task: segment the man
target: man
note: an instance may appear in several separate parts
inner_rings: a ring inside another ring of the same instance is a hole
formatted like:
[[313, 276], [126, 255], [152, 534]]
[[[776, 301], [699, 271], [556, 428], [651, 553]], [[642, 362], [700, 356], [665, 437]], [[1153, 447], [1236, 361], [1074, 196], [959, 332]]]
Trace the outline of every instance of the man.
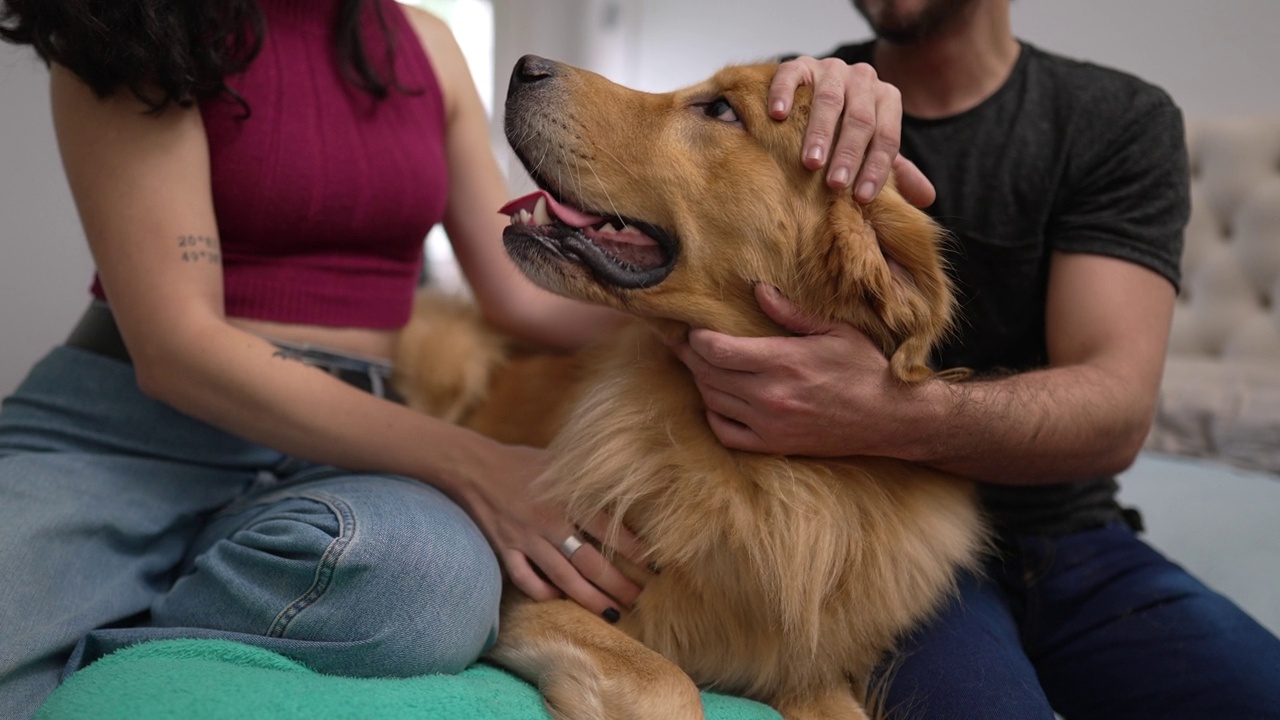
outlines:
[[983, 481], [981, 495], [998, 531], [998, 551], [983, 576], [962, 578], [960, 598], [908, 641], [885, 675], [890, 714], [926, 718], [1086, 718], [1280, 718], [1280, 642], [1247, 615], [1139, 541], [1137, 514], [1117, 505], [1114, 475], [1130, 466], [1151, 426], [1176, 292], [1190, 193], [1182, 114], [1163, 91], [1129, 75], [1045, 53], [1013, 36], [1008, 0], [854, 0], [876, 35], [875, 41], [839, 47], [827, 61], [802, 58], [782, 65], [769, 96], [775, 116], [785, 116], [796, 84], [814, 84], [816, 100], [804, 157], [811, 168], [827, 164], [829, 184], [850, 187], [862, 202], [872, 198], [894, 164], [905, 195], [928, 209], [956, 238], [949, 257], [962, 310], [955, 334], [936, 354], [937, 367], [971, 367], [981, 378], [961, 385], [936, 380], [913, 388], [894, 383], [885, 357], [854, 329], [805, 318], [771, 287], [756, 288], [761, 307], [796, 337], [745, 340], [696, 329], [677, 350], [700, 384], [710, 425], [725, 445], [745, 450], [823, 456], [884, 455], [920, 462]]

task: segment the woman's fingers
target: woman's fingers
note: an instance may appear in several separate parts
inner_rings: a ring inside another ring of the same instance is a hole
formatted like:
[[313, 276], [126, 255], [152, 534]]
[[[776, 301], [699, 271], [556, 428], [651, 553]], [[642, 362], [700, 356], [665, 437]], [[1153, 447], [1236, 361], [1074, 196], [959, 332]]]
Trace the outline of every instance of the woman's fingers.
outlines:
[[594, 546], [586, 545], [577, 551], [568, 561], [590, 582], [625, 609], [630, 609], [640, 594], [643, 588], [625, 575], [615, 566]]
[[[548, 580], [567, 596], [588, 610], [611, 622], [616, 622], [621, 616], [622, 610], [628, 608], [640, 592], [638, 588], [629, 591], [620, 585], [601, 565], [607, 565], [595, 550], [585, 542], [567, 558], [559, 545], [548, 541], [531, 558]], [[595, 579], [607, 587], [611, 587], [628, 599], [625, 603], [619, 598], [612, 597], [588, 578], [579, 567], [578, 563], [594, 570]], [[595, 553], [598, 560], [594, 562], [589, 559], [588, 553]], [[620, 576], [617, 570], [609, 566], [608, 570]], [[581, 560], [574, 561], [581, 555]]]
[[605, 557], [611, 557], [615, 553], [621, 556], [637, 567], [643, 568], [650, 564], [649, 551], [630, 529], [620, 523], [616, 523], [608, 514], [601, 513], [581, 527], [583, 531], [605, 546]]
[[533, 566], [525, 554], [513, 549], [506, 549], [501, 554], [501, 558], [506, 569], [508, 577], [512, 583], [526, 595], [537, 601], [544, 601], [562, 598], [564, 594], [556, 586], [548, 582]]

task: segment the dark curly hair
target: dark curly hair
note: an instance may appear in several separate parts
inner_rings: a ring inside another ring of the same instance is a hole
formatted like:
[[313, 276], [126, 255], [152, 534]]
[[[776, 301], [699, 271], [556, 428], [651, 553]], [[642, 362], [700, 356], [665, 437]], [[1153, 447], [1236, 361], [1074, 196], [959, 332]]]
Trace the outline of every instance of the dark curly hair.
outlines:
[[[173, 104], [186, 106], [227, 94], [249, 108], [227, 85], [224, 79], [245, 69], [259, 53], [267, 26], [256, 0], [0, 0], [0, 38], [15, 44], [31, 45], [45, 62], [67, 66], [102, 98], [124, 87], [156, 113]], [[371, 3], [387, 44], [386, 71], [380, 73], [368, 56], [359, 24], [368, 0], [342, 0], [334, 24], [334, 45], [343, 74], [355, 85], [378, 98], [386, 97], [392, 87], [400, 89], [392, 72], [393, 37], [379, 1]]]

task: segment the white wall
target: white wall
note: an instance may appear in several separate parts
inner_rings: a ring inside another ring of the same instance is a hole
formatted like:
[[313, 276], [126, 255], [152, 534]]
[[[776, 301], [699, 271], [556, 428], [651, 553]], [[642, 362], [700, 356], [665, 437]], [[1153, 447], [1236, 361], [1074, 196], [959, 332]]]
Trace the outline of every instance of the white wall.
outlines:
[[87, 301], [92, 265], [65, 181], [53, 135], [48, 103], [47, 71], [30, 51], [0, 43], [0, 396], [8, 393], [22, 378], [30, 364], [64, 337]]
[[509, 77], [518, 59], [529, 53], [592, 69], [618, 82], [635, 86], [640, 78], [640, 69], [636, 64], [643, 33], [645, 0], [494, 0], [495, 16], [495, 97], [498, 102], [491, 129], [494, 144], [515, 192], [534, 188], [503, 138], [501, 105], [509, 84]]
[[[697, 81], [727, 62], [748, 61], [788, 51], [820, 54], [843, 40], [864, 37], [867, 29], [846, 0], [556, 0], [496, 0], [495, 90], [501, 100], [515, 59], [527, 51], [587, 66], [622, 82], [648, 90], [668, 90]], [[1280, 114], [1280, 84], [1274, 74], [1280, 66], [1280, 0], [1232, 0], [1216, 3], [1195, 0], [1015, 0], [1014, 27], [1021, 36], [1041, 47], [1130, 70], [1166, 88], [1189, 116], [1267, 112]], [[86, 300], [91, 266], [61, 172], [50, 126], [45, 72], [27, 50], [0, 45], [0, 396], [15, 387], [30, 363], [63, 337]], [[495, 120], [495, 141], [499, 143], [500, 109]]]

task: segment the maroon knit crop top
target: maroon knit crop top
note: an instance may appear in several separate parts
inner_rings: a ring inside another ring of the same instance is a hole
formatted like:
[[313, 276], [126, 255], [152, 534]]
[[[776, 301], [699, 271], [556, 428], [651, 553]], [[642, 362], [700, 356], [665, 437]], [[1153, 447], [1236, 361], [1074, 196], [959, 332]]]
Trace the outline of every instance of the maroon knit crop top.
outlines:
[[[394, 36], [396, 81], [409, 92], [394, 89], [381, 101], [350, 83], [341, 73], [332, 40], [338, 0], [259, 0], [268, 25], [261, 52], [245, 73], [228, 78], [228, 85], [248, 102], [252, 114], [244, 119], [242, 107], [226, 96], [200, 106], [210, 148], [213, 199], [221, 243], [226, 315], [287, 323], [384, 329], [398, 328], [408, 320], [420, 267], [425, 234], [443, 217], [448, 192], [443, 101], [434, 72], [417, 36], [395, 0], [378, 0]], [[370, 3], [364, 18], [366, 53], [385, 79], [385, 42]]]

